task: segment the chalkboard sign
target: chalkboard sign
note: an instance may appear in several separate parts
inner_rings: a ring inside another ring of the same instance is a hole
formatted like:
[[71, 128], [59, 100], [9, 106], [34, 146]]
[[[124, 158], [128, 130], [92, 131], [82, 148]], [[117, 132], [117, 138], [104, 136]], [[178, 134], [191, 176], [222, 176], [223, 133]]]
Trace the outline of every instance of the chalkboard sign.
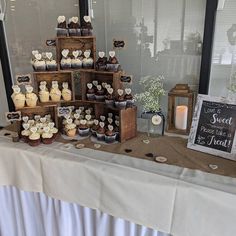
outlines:
[[31, 75], [29, 74], [25, 74], [27, 75], [16, 75], [16, 81], [18, 85], [22, 85], [31, 84]]
[[19, 111], [17, 112], [7, 112], [5, 113], [6, 121], [9, 122], [16, 121], [20, 121], [21, 119], [21, 112]]
[[54, 39], [48, 39], [50, 40], [46, 40], [46, 45], [49, 46], [56, 46], [56, 40]]
[[124, 40], [119, 40], [113, 39], [113, 48], [116, 49], [121, 49], [125, 48], [126, 43], [125, 42]]
[[57, 109], [57, 113], [58, 117], [65, 117], [69, 115], [71, 115], [72, 110], [73, 112], [74, 106], [69, 106], [67, 107], [58, 107]]
[[120, 78], [121, 82], [130, 83], [131, 83], [132, 79], [132, 76], [130, 75], [122, 75]]
[[236, 140], [235, 136], [236, 124], [236, 105], [233, 101], [222, 98], [212, 97], [204, 95], [199, 95], [197, 101], [190, 134], [188, 144], [188, 148], [212, 154], [236, 161]]

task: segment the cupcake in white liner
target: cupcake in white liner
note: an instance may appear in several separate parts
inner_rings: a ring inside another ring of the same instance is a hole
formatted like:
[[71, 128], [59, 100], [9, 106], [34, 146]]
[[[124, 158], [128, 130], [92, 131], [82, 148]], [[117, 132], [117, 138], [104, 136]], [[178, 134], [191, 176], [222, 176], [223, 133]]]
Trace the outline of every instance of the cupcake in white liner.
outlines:
[[58, 22], [56, 30], [57, 32], [57, 36], [68, 36], [68, 32], [66, 23], [66, 19], [65, 16], [58, 16], [57, 21]]
[[114, 130], [114, 127], [112, 125], [108, 125], [108, 127], [105, 133], [105, 142], [108, 143], [112, 143], [116, 141], [116, 134]]
[[61, 68], [61, 69], [65, 70], [67, 69], [71, 69], [71, 59], [72, 58], [68, 57], [69, 53], [69, 50], [67, 49], [63, 49], [61, 53], [62, 54], [62, 58], [60, 62]]
[[76, 124], [73, 123], [73, 119], [69, 118], [67, 120], [66, 118], [65, 131], [66, 135], [69, 137], [74, 137], [76, 134]]
[[31, 64], [34, 70], [34, 63], [36, 60], [35, 55], [40, 53], [39, 52], [38, 50], [33, 50], [32, 53], [33, 56], [31, 60]]
[[86, 50], [84, 53], [84, 57], [85, 57], [82, 62], [83, 64], [83, 68], [88, 69], [93, 69], [94, 65], [94, 63], [93, 58], [89, 55], [91, 55], [91, 50]]
[[27, 106], [32, 108], [37, 106], [38, 97], [37, 96], [34, 92], [33, 94], [33, 87], [31, 85], [27, 85], [25, 86], [26, 92], [26, 104]]
[[83, 58], [81, 57], [82, 53], [82, 51], [80, 50], [76, 50], [72, 52], [72, 55], [75, 57], [71, 59], [71, 67], [74, 69], [81, 69], [83, 64]]
[[80, 124], [78, 130], [79, 135], [83, 137], [85, 137], [89, 135], [89, 132], [90, 130], [87, 123], [87, 120], [83, 120], [85, 119], [81, 120], [80, 119]]
[[62, 97], [64, 101], [71, 101], [72, 99], [72, 91], [67, 87], [69, 87], [68, 82], [63, 82], [62, 87], [63, 87], [62, 92]]
[[29, 129], [30, 129], [30, 125], [28, 123], [24, 123], [22, 124], [23, 130], [21, 132], [21, 139], [26, 143], [28, 143], [29, 139], [29, 136], [31, 133]]
[[[44, 84], [40, 84], [39, 89], [40, 89], [39, 94], [39, 96], [40, 102], [44, 103], [45, 102], [49, 102], [49, 95], [50, 97], [49, 92], [47, 89], [45, 84], [43, 83]], [[46, 84], [46, 81], [45, 82]]]
[[18, 85], [14, 85], [12, 86], [13, 92], [13, 94], [11, 96], [12, 99], [15, 107], [15, 109], [20, 109], [24, 107], [25, 107], [25, 103], [26, 99], [24, 94], [20, 92], [22, 91], [21, 90], [19, 86]]
[[114, 107], [114, 97], [113, 92], [114, 92], [113, 88], [107, 88], [107, 94], [105, 96], [105, 102], [108, 107]]
[[56, 71], [57, 69], [57, 64], [56, 60], [53, 59], [53, 54], [51, 52], [47, 52], [45, 53], [46, 59], [46, 67], [48, 71]]
[[42, 54], [38, 54], [40, 53], [36, 54], [35, 55], [35, 59], [33, 63], [33, 67], [35, 71], [46, 71], [46, 64], [45, 60], [42, 59]]
[[69, 36], [81, 36], [81, 31], [80, 26], [78, 20], [79, 22], [79, 18], [77, 17], [72, 17], [69, 19], [68, 28]]
[[61, 92], [59, 88], [58, 82], [56, 81], [52, 81], [52, 87], [50, 91], [50, 96], [52, 101], [55, 102], [59, 102], [61, 99]]

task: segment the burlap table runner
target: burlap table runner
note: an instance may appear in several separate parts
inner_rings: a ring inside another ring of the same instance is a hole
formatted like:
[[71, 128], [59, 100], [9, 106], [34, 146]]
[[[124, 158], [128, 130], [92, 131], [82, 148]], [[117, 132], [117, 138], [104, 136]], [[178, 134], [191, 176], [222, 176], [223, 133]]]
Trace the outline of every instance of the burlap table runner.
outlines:
[[[201, 170], [202, 171], [215, 174], [232, 177], [236, 177], [236, 162], [212, 155], [188, 149], [187, 146], [187, 140], [179, 137], [161, 136], [163, 137], [153, 138], [147, 137], [147, 135], [143, 133], [138, 133], [137, 137], [127, 141], [123, 143], [117, 143], [108, 145], [106, 144], [101, 144], [101, 146], [98, 150], [119, 154], [127, 155], [132, 157], [144, 159], [154, 161], [155, 157], [160, 156], [165, 156], [168, 160], [164, 164], [174, 165], [191, 169]], [[58, 142], [78, 144], [79, 143], [84, 144], [86, 148], [96, 149], [97, 148], [93, 145], [98, 142], [92, 142], [90, 138], [84, 139], [80, 141], [73, 140], [71, 141], [66, 140], [61, 137], [57, 139]], [[208, 165], [216, 165], [219, 167], [214, 170]], [[148, 138], [150, 142], [147, 144], [142, 141]]]

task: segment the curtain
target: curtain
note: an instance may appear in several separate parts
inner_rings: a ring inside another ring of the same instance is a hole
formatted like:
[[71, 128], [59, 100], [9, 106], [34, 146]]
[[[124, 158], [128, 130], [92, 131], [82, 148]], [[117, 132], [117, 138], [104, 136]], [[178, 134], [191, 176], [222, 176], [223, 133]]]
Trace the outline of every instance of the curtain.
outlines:
[[28, 192], [22, 191], [14, 187], [6, 186], [0, 188], [0, 235], [3, 236], [165, 236], [169, 235], [127, 221], [119, 218], [115, 218], [102, 212], [81, 206], [77, 204], [69, 203], [51, 198], [42, 193]]

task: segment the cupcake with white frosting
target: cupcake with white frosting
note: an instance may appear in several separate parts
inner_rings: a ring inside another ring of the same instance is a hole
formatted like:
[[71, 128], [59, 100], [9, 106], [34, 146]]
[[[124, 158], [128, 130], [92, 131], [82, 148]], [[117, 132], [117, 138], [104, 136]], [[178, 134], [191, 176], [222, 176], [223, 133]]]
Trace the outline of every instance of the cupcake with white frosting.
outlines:
[[50, 91], [50, 96], [52, 101], [55, 102], [59, 102], [61, 99], [61, 92], [59, 88], [58, 81], [52, 81], [52, 87]]
[[34, 92], [33, 94], [33, 87], [29, 85], [27, 85], [26, 87], [25, 85], [26, 91], [26, 102], [27, 106], [32, 108], [37, 106], [38, 97], [37, 96]]
[[26, 99], [24, 94], [20, 92], [22, 91], [21, 90], [19, 86], [18, 85], [14, 85], [13, 87], [12, 85], [13, 93], [11, 96], [12, 99], [15, 106], [15, 109], [20, 109], [24, 107], [25, 105], [25, 101]]

